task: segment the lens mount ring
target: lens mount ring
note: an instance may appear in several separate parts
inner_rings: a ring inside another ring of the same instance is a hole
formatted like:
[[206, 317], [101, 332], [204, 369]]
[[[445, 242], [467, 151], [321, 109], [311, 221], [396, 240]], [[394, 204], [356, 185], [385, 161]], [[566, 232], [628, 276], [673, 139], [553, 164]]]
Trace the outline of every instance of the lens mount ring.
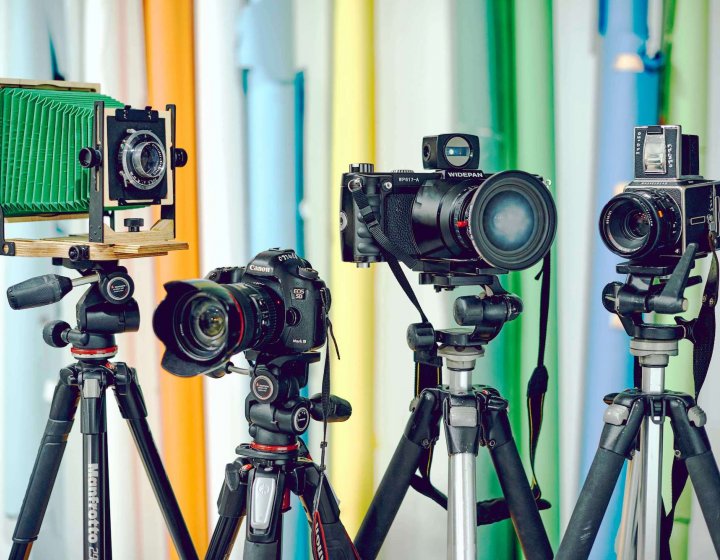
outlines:
[[165, 177], [167, 165], [166, 149], [163, 143], [156, 134], [148, 130], [138, 130], [131, 133], [123, 141], [119, 150], [119, 156], [123, 176], [129, 184], [141, 190], [150, 190], [156, 187]]
[[523, 270], [535, 264], [547, 254], [555, 237], [557, 224], [557, 211], [552, 195], [544, 183], [534, 175], [521, 171], [505, 171], [493, 175], [478, 187], [467, 208], [468, 236], [479, 257], [494, 267], [510, 270]]

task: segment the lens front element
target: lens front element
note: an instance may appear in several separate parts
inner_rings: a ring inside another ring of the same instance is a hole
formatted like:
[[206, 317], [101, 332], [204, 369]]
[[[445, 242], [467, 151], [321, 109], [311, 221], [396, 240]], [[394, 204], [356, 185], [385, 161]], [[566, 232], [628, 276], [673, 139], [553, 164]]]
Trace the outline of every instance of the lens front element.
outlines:
[[162, 180], [165, 175], [167, 163], [164, 145], [157, 135], [148, 130], [134, 131], [125, 138], [120, 147], [119, 156], [121, 167], [121, 173], [127, 184], [142, 190], [150, 190], [157, 186]]
[[625, 258], [642, 258], [661, 251], [663, 247], [674, 244], [680, 235], [679, 212], [678, 206], [667, 194], [652, 189], [628, 191], [614, 197], [605, 205], [600, 216], [600, 233], [605, 244], [614, 253]]
[[214, 297], [200, 292], [196, 292], [177, 308], [176, 323], [180, 331], [176, 337], [180, 347], [191, 357], [198, 360], [210, 360], [216, 357], [225, 350], [228, 336], [228, 315], [222, 303]]
[[544, 257], [549, 250], [556, 232], [556, 208], [549, 190], [536, 176], [520, 171], [506, 171], [494, 175], [477, 188], [467, 210], [467, 233], [477, 254], [492, 266], [509, 270], [520, 270], [530, 267]]

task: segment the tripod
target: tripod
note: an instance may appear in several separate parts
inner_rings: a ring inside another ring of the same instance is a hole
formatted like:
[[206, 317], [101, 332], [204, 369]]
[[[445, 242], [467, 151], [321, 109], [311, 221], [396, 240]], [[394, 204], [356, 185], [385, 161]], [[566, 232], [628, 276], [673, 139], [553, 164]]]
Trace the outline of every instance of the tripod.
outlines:
[[84, 560], [108, 560], [112, 559], [107, 435], [106, 426], [106, 391], [113, 387], [122, 416], [127, 422], [178, 553], [182, 559], [196, 559], [197, 555], [149, 428], [144, 400], [134, 369], [123, 363], [109, 361], [118, 351], [114, 334], [137, 331], [140, 319], [138, 306], [133, 297], [133, 282], [126, 270], [115, 261], [94, 262], [62, 260], [55, 263], [81, 272], [81, 277], [73, 279], [57, 275], [46, 275], [30, 279], [8, 289], [8, 299], [13, 310], [37, 307], [59, 301], [76, 286], [91, 284], [77, 304], [77, 328], [62, 321], [51, 322], [44, 328], [43, 337], [49, 346], [62, 347], [71, 344], [71, 353], [77, 362], [62, 369], [54, 392], [49, 417], [14, 531], [10, 560], [24, 560], [29, 557], [33, 543], [38, 537], [79, 403], [81, 412], [81, 431], [83, 435]]
[[[307, 384], [309, 364], [319, 361], [320, 355], [316, 352], [274, 356], [247, 350], [246, 356], [251, 364], [249, 371], [229, 365], [227, 371], [246, 374], [251, 377], [251, 391], [245, 402], [245, 415], [250, 425], [251, 442], [237, 447], [238, 459], [226, 466], [224, 484], [218, 500], [219, 517], [206, 556], [207, 560], [225, 560], [231, 552], [241, 524], [247, 515], [244, 558], [276, 560], [282, 556], [282, 514], [290, 508], [290, 491], [299, 496], [312, 527], [311, 541], [314, 557], [347, 560], [359, 558], [340, 520], [338, 503], [327, 479], [319, 466], [314, 463], [299, 435], [307, 431], [311, 419], [323, 420], [322, 396], [318, 394], [309, 399], [300, 396], [300, 389]], [[340, 398], [328, 394], [328, 422], [346, 421], [351, 415], [351, 404]]]
[[[461, 325], [473, 325], [473, 329], [448, 329], [435, 331], [428, 323], [413, 324], [408, 330], [408, 344], [425, 363], [445, 359], [447, 385], [426, 388], [413, 401], [410, 419], [355, 539], [357, 549], [363, 559], [371, 559], [377, 556], [409, 487], [414, 484], [414, 472], [422, 470], [423, 454], [438, 440], [441, 421], [444, 427], [449, 455], [448, 498], [423, 492], [448, 510], [447, 558], [470, 560], [476, 558], [476, 527], [510, 517], [527, 558], [552, 558], [552, 550], [538, 511], [551, 506], [544, 499], [536, 502], [529, 484], [512, 434], [507, 412], [508, 402], [492, 387], [472, 384], [472, 373], [477, 359], [484, 355], [484, 346], [498, 334], [505, 323], [516, 318], [522, 310], [522, 303], [518, 297], [505, 292], [495, 275], [478, 275], [470, 281], [484, 287], [483, 297], [459, 297], [454, 306], [456, 320]], [[476, 461], [480, 445], [487, 446], [505, 498], [476, 503]], [[433, 283], [444, 288], [470, 283], [469, 277], [423, 275], [420, 283]]]
[[[637, 524], [637, 558], [656, 559], [661, 557], [663, 423], [668, 416], [674, 434], [675, 456], [684, 461], [710, 532], [716, 553], [720, 556], [720, 474], [705, 431], [706, 416], [690, 395], [664, 389], [665, 372], [670, 356], [678, 355], [678, 341], [688, 336], [687, 325], [680, 319], [676, 325], [643, 323], [642, 314], [650, 312], [673, 314], [686, 310], [687, 302], [683, 296], [685, 287], [697, 282], [695, 278], [688, 279], [698, 245], [691, 244], [674, 267], [667, 263], [653, 267], [624, 263], [617, 267], [618, 272], [628, 274], [626, 284], [617, 282], [607, 285], [603, 293], [604, 306], [619, 316], [625, 329], [631, 337], [630, 352], [638, 358], [641, 369], [641, 387], [606, 396], [607, 407], [599, 446], [558, 552], [557, 558], [575, 559], [588, 557], [626, 458], [633, 460], [633, 475], [639, 502]], [[632, 540], [625, 534], [625, 542]]]

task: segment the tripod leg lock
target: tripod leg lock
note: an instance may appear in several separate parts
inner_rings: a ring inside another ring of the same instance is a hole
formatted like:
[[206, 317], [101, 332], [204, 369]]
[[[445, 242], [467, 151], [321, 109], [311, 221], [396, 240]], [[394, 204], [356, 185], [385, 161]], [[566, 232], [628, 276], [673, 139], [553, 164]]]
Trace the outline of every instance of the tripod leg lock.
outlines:
[[240, 518], [245, 514], [245, 509], [247, 490], [248, 474], [253, 465], [242, 460], [237, 460], [226, 466], [224, 483], [217, 503], [218, 511], [220, 517], [234, 518]]
[[119, 362], [114, 364], [114, 382], [115, 393], [121, 415], [125, 420], [138, 419], [142, 419], [147, 417], [147, 411], [141, 387], [137, 382], [135, 370], [124, 363]]
[[687, 395], [679, 395], [667, 398], [668, 411], [675, 436], [675, 445], [680, 457], [684, 459], [704, 454], [712, 449], [704, 427], [704, 412], [697, 406], [692, 398]]
[[479, 447], [479, 403], [474, 394], [450, 395], [445, 399], [443, 406], [444, 410], [446, 436], [449, 454], [470, 453], [477, 455]]
[[[601, 435], [599, 447], [611, 452], [628, 458], [638, 434], [645, 414], [645, 403], [642, 396], [625, 393], [620, 393], [615, 399], [614, 403], [609, 406], [605, 413], [605, 424]], [[626, 409], [627, 414], [621, 410]]]

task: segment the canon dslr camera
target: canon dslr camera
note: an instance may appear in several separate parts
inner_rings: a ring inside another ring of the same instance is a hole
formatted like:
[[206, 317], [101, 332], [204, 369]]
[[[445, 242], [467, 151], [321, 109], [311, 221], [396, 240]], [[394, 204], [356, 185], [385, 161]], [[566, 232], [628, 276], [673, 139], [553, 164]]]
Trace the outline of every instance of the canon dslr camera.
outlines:
[[680, 258], [690, 243], [698, 243], [697, 257], [704, 257], [710, 250], [710, 232], [717, 229], [716, 189], [718, 182], [705, 180], [699, 173], [698, 136], [682, 134], [680, 125], [635, 127], [635, 179], [627, 185], [622, 193], [612, 198], [601, 211], [599, 224], [601, 236], [606, 246], [615, 254], [639, 263], [647, 263], [660, 258]]
[[352, 164], [348, 173], [343, 175], [340, 220], [342, 259], [347, 262], [366, 264], [385, 260], [383, 252], [389, 249], [379, 245], [366, 224], [367, 210], [359, 208], [353, 191], [361, 190], [391, 249], [417, 259], [416, 271], [475, 273], [478, 269], [493, 268], [503, 271], [525, 269], [539, 261], [549, 250], [556, 231], [556, 209], [550, 192], [541, 177], [521, 171], [506, 171], [493, 174], [477, 170], [480, 156], [478, 136], [463, 134], [446, 134], [424, 138], [422, 144], [423, 167], [433, 171], [417, 172], [406, 170], [376, 172], [372, 164]]
[[180, 376], [192, 376], [200, 374], [223, 375], [228, 360], [237, 353], [248, 350], [276, 356], [301, 353], [321, 347], [326, 342], [326, 318], [330, 305], [330, 291], [311, 265], [291, 250], [271, 249], [260, 253], [245, 267], [217, 268], [201, 280], [175, 281], [164, 284], [167, 295], [155, 312], [153, 326], [157, 335], [167, 347], [161, 363], [167, 371]]

